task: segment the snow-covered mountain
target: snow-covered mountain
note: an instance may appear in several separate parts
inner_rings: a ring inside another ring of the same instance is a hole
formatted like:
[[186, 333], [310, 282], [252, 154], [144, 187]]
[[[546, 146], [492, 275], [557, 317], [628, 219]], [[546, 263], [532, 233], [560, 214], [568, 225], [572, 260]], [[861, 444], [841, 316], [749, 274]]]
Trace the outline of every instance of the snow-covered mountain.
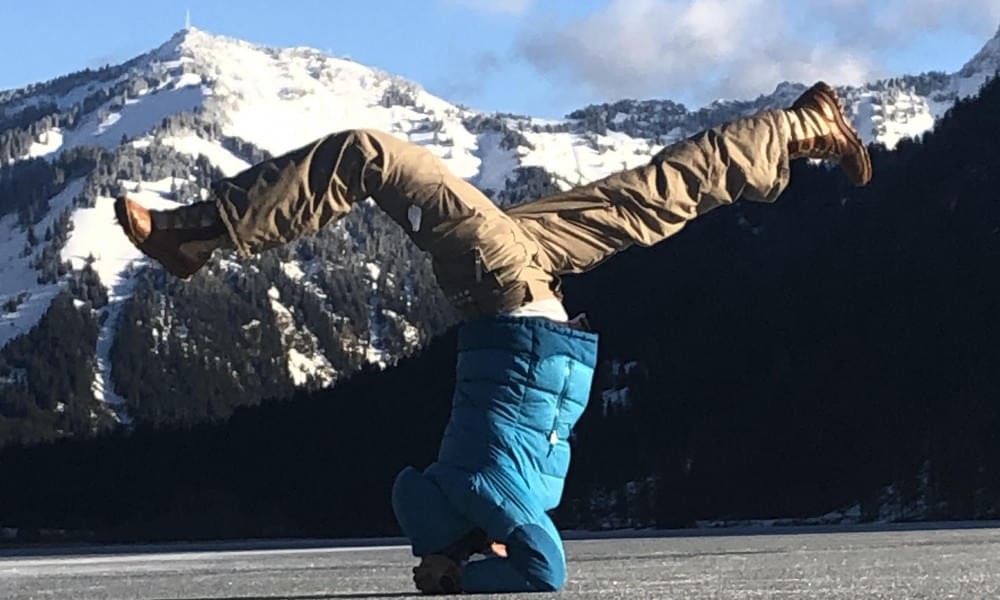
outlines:
[[[1000, 29], [969, 62], [955, 73], [930, 72], [874, 81], [861, 86], [842, 86], [838, 90], [855, 125], [866, 143], [880, 143], [892, 150], [903, 138], [915, 138], [930, 130], [956, 101], [977, 94], [983, 84], [997, 74], [1000, 64]], [[720, 100], [694, 111], [668, 100], [624, 101], [587, 107], [570, 114], [591, 129], [623, 132], [635, 137], [659, 136], [660, 140], [666, 142], [741, 116], [747, 116], [760, 111], [788, 106], [811, 82], [783, 82], [770, 94], [751, 100]]]
[[[658, 147], [724, 121], [764, 109], [788, 106], [805, 87], [805, 83], [781, 83], [772, 94], [747, 101], [724, 100], [693, 111], [667, 100], [625, 101], [585, 107], [560, 120], [482, 113], [437, 98], [410, 81], [308, 48], [272, 49], [187, 28], [158, 49], [115, 67], [72, 74], [52, 81], [0, 94], [0, 348], [35, 327], [62, 289], [73, 287], [79, 308], [91, 311], [100, 326], [91, 357], [93, 396], [100, 409], [118, 421], [129, 422], [138, 393], [113, 384], [112, 353], [123, 327], [141, 329], [156, 353], [208, 354], [210, 346], [171, 316], [177, 292], [161, 282], [149, 284], [141, 267], [149, 262], [129, 244], [113, 222], [113, 195], [126, 191], [147, 206], [164, 208], [206, 195], [211, 177], [234, 174], [262, 157], [282, 153], [327, 132], [357, 127], [378, 128], [428, 148], [456, 173], [492, 194], [498, 202], [514, 202], [555, 186], [564, 189], [646, 161]], [[448, 322], [447, 316], [414, 320], [409, 312], [415, 302], [436, 302], [416, 292], [430, 273], [411, 247], [385, 248], [387, 242], [371, 239], [379, 218], [369, 205], [326, 237], [320, 248], [309, 243], [271, 258], [275, 263], [216, 261], [212, 276], [272, 311], [267, 324], [251, 317], [238, 324], [241, 344], [260, 340], [269, 323], [277, 327], [286, 386], [327, 385], [363, 363], [383, 365], [424, 342]], [[925, 133], [957, 100], [973, 94], [1000, 68], [1000, 31], [961, 71], [901, 77], [840, 90], [864, 139], [894, 147], [902, 138]], [[80, 293], [80, 271], [93, 270], [108, 293], [106, 301], [86, 303], [98, 293]], [[345, 289], [387, 301], [348, 311], [337, 294]], [[238, 380], [250, 366], [213, 354], [214, 367]], [[24, 366], [0, 373], [0, 386], [28, 385]], [[139, 284], [145, 308], [121, 318]], [[272, 266], [282, 288], [256, 280]], [[327, 260], [332, 253], [351, 251], [352, 261]]]

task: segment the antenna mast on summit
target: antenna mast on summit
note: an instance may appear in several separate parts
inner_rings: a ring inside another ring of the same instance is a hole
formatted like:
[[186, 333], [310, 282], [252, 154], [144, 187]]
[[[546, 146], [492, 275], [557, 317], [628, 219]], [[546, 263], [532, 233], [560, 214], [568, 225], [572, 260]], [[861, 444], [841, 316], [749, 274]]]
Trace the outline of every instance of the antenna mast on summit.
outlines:
[[186, 9], [185, 24], [185, 30], [190, 30], [191, 28], [191, 20], [190, 9]]

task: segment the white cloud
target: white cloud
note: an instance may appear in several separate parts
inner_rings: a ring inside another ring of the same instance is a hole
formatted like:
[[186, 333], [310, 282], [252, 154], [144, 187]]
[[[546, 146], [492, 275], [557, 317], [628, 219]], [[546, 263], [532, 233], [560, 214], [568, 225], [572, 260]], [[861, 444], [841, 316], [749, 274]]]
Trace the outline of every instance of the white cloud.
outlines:
[[519, 53], [541, 71], [563, 76], [569, 85], [580, 85], [605, 98], [664, 96], [689, 98], [702, 102], [721, 97], [746, 97], [771, 91], [777, 83], [786, 80], [809, 82], [821, 78], [837, 84], [856, 84], [885, 74], [880, 53], [893, 45], [917, 41], [929, 32], [960, 31], [988, 38], [1000, 20], [1000, 0], [962, 0], [960, 10], [954, 0], [611, 0], [604, 8], [575, 21], [554, 26], [550, 23], [525, 31], [519, 43]]
[[806, 4], [816, 17], [834, 24], [835, 33], [841, 38], [862, 41], [881, 47], [912, 40], [928, 33], [951, 30], [964, 32], [979, 37], [989, 36], [995, 32], [1000, 21], [1000, 0], [936, 0], [807, 0]]

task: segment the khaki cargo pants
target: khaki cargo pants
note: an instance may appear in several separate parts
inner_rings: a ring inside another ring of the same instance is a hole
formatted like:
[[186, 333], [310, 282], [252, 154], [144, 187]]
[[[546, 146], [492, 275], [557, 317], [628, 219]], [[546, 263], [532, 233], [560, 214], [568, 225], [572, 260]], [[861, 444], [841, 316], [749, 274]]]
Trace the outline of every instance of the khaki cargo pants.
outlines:
[[611, 175], [599, 181], [502, 211], [475, 187], [450, 173], [428, 150], [374, 130], [350, 130], [332, 134], [282, 156], [260, 163], [233, 177], [216, 183], [213, 190], [223, 219], [237, 250], [246, 256], [311, 234], [348, 213], [353, 204], [369, 197], [406, 231], [419, 248], [430, 253], [438, 284], [465, 319], [513, 310], [529, 302], [559, 296], [558, 275], [585, 271], [633, 244], [649, 246], [676, 233], [690, 220], [718, 206], [732, 203], [741, 196], [758, 201], [774, 201], [788, 183], [788, 121], [781, 110], [731, 122], [662, 149], [648, 164]]

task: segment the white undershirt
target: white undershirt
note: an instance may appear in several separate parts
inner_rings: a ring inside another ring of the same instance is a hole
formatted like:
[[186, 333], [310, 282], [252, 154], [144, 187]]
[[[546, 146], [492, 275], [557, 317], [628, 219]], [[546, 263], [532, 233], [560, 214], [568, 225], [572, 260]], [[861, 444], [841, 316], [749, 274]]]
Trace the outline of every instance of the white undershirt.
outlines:
[[546, 299], [530, 302], [506, 314], [517, 317], [543, 317], [557, 322], [564, 323], [569, 322], [569, 317], [564, 307], [559, 299], [555, 298], [548, 298]]

